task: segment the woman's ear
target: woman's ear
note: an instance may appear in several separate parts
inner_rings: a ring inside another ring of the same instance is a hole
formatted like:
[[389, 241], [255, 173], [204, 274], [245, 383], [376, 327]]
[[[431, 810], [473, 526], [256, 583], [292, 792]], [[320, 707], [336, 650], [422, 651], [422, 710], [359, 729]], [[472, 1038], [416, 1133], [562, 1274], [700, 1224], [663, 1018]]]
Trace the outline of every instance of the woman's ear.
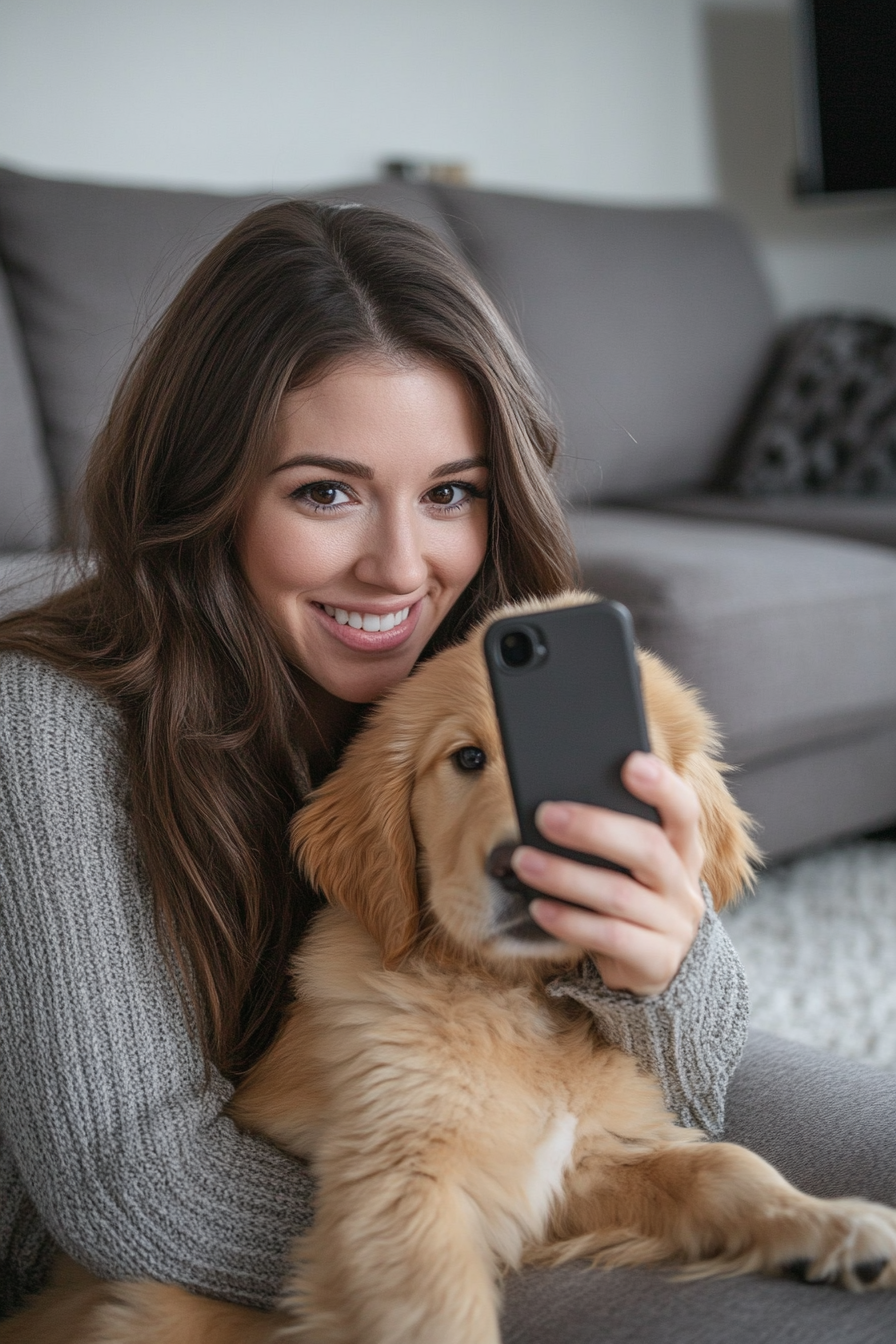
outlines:
[[415, 775], [415, 755], [412, 742], [392, 719], [387, 701], [347, 750], [341, 765], [298, 812], [290, 828], [293, 853], [312, 884], [333, 904], [343, 907], [361, 923], [380, 947], [385, 967], [395, 967], [413, 946], [419, 928], [419, 904], [416, 845], [410, 821], [410, 798]]
[[695, 788], [701, 807], [701, 835], [706, 855], [702, 875], [712, 894], [716, 907], [720, 909], [755, 882], [754, 866], [760, 859], [759, 851], [751, 837], [753, 822], [737, 805], [724, 782], [725, 765], [716, 758], [720, 741], [713, 721], [700, 702], [698, 695], [655, 655], [639, 650], [638, 655], [652, 749]]

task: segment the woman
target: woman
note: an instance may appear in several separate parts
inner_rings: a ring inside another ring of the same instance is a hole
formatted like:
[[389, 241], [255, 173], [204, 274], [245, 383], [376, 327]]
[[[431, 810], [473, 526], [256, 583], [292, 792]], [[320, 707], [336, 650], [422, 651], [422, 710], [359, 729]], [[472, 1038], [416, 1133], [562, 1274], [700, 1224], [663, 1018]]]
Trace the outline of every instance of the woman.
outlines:
[[[269, 1044], [287, 994], [287, 961], [316, 906], [287, 857], [286, 825], [307, 790], [331, 771], [367, 705], [499, 601], [559, 591], [573, 579], [574, 561], [549, 476], [557, 439], [525, 360], [480, 289], [436, 239], [409, 223], [372, 211], [291, 202], [262, 209], [235, 229], [201, 264], [149, 339], [119, 391], [89, 467], [84, 496], [91, 568], [77, 587], [0, 625], [0, 797], [3, 855], [0, 901], [0, 1242], [7, 1314], [44, 1281], [57, 1246], [105, 1277], [155, 1276], [251, 1306], [273, 1305], [291, 1240], [311, 1218], [311, 1182], [303, 1166], [238, 1130], [220, 1113], [234, 1084]], [[517, 872], [547, 896], [532, 907], [543, 926], [590, 949], [597, 970], [568, 988], [594, 1010], [604, 1032], [658, 1073], [680, 1120], [720, 1134], [725, 1091], [743, 1048], [747, 1015], [744, 977], [719, 922], [703, 903], [697, 803], [689, 788], [651, 756], [627, 762], [627, 786], [659, 810], [663, 829], [592, 809], [543, 809], [545, 835], [633, 868], [623, 908], [611, 908], [600, 870], [517, 850]], [[614, 1338], [600, 1315], [609, 1283], [635, 1285], [628, 1325], [663, 1281], [591, 1275], [575, 1322], [545, 1328], [552, 1340]], [[512, 1325], [515, 1302], [551, 1321], [572, 1291], [563, 1276], [527, 1277], [510, 1285], [508, 1330], [529, 1339], [529, 1325]], [[736, 1290], [752, 1302], [782, 1285], [747, 1281]], [[550, 901], [572, 895], [590, 914]]]

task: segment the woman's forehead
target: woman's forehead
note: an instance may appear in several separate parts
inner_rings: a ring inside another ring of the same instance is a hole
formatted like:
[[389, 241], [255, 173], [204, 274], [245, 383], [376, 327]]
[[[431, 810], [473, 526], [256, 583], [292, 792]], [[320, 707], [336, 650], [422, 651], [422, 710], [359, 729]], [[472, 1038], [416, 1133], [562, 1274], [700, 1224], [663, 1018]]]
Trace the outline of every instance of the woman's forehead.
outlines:
[[456, 463], [461, 470], [485, 463], [485, 439], [478, 410], [464, 378], [454, 370], [431, 364], [395, 364], [373, 360], [341, 363], [311, 385], [290, 391], [283, 399], [278, 420], [276, 470], [289, 463], [316, 465], [312, 459], [328, 458], [361, 468], [352, 474], [368, 477], [388, 468], [402, 465], [434, 470]]

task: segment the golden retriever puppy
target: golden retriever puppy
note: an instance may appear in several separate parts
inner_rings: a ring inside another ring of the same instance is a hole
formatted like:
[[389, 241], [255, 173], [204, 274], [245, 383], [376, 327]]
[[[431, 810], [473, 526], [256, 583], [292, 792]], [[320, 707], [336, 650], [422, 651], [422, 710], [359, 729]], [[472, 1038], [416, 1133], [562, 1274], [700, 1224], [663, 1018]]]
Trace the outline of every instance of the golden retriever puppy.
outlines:
[[[320, 1186], [316, 1222], [296, 1248], [294, 1273], [276, 1317], [228, 1307], [161, 1285], [116, 1285], [65, 1336], [33, 1331], [0, 1339], [93, 1344], [225, 1344], [272, 1339], [345, 1344], [498, 1344], [501, 1274], [526, 1262], [556, 1263], [585, 1255], [606, 1266], [676, 1263], [691, 1273], [778, 1272], [795, 1263], [811, 1278], [835, 1279], [851, 1289], [896, 1286], [896, 1211], [859, 1200], [823, 1201], [800, 1193], [754, 1153], [678, 1126], [665, 1108], [660, 1085], [624, 1053], [604, 1042], [587, 1008], [546, 995], [545, 984], [586, 954], [543, 933], [529, 916], [525, 893], [508, 873], [505, 855], [518, 830], [484, 663], [481, 631], [424, 665], [381, 703], [337, 770], [299, 813], [292, 829], [296, 851], [311, 880], [329, 898], [296, 958], [296, 1003], [275, 1044], [239, 1090], [232, 1107], [235, 1120], [313, 1162]], [[694, 696], [656, 658], [639, 655], [652, 749], [694, 785], [701, 801], [706, 880], [721, 906], [750, 880], [751, 845], [743, 816], [724, 787], [712, 724]], [[10, 1323], [26, 1330], [41, 1306]], [[589, 600], [587, 594], [568, 594], [563, 605]]]

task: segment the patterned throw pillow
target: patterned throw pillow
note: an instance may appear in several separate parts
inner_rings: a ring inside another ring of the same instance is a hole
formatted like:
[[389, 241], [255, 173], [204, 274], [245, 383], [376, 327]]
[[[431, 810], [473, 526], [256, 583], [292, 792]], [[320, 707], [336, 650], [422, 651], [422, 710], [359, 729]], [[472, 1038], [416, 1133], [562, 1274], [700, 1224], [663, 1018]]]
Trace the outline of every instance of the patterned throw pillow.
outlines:
[[727, 485], [742, 495], [806, 494], [896, 495], [896, 325], [876, 318], [832, 314], [800, 320], [787, 331], [736, 450], [736, 461]]

